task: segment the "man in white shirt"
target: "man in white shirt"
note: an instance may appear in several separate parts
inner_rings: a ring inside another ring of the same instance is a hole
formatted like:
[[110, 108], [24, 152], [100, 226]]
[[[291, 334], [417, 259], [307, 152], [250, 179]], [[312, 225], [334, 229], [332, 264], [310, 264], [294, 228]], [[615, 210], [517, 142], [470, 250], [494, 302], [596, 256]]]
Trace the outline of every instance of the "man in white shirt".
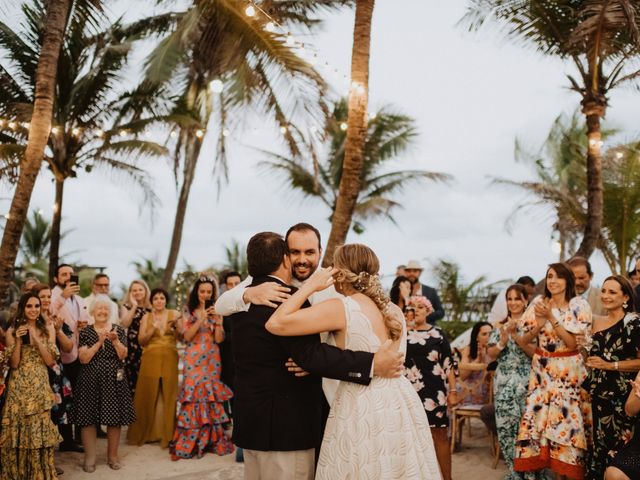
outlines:
[[[215, 304], [216, 313], [223, 316], [231, 315], [235, 313], [248, 311], [251, 304], [263, 305], [275, 308], [282, 302], [290, 297], [289, 289], [274, 282], [268, 282], [252, 287], [248, 287], [254, 280], [249, 276], [237, 286], [221, 295]], [[291, 227], [286, 233], [285, 238], [289, 250], [292, 267], [292, 285], [297, 287], [310, 277], [317, 268], [322, 254], [320, 232], [310, 224], [300, 223]], [[372, 367], [372, 374], [383, 377], [396, 377], [401, 375], [403, 371], [402, 354], [389, 348], [381, 348], [374, 356]], [[311, 296], [308, 301], [312, 304], [339, 296], [334, 287], [330, 287]], [[330, 405], [338, 385], [336, 380], [323, 379], [323, 386], [327, 400]], [[307, 375], [291, 359], [287, 364], [288, 370], [299, 376]], [[322, 340], [326, 341], [328, 335], [322, 334]]]
[[[55, 286], [52, 290], [51, 297], [51, 314], [62, 316], [72, 333], [73, 349], [68, 353], [61, 351], [60, 355], [64, 368], [65, 374], [69, 380], [73, 390], [75, 387], [80, 368], [80, 363], [78, 357], [78, 349], [79, 331], [88, 325], [89, 315], [83, 298], [79, 296], [80, 288], [78, 284], [70, 278], [75, 274], [72, 265], [62, 264], [57, 267], [54, 279]], [[74, 443], [71, 434], [71, 425], [64, 425], [59, 428], [64, 440], [60, 445], [60, 451], [68, 451], [83, 452], [82, 447]], [[64, 309], [64, 314], [59, 313]]]
[[590, 263], [585, 257], [575, 256], [568, 260], [567, 263], [570, 267], [575, 277], [575, 290], [577, 295], [579, 295], [588, 302], [594, 315], [605, 316], [607, 313], [603, 306], [601, 299], [601, 291], [600, 287], [591, 285], [593, 278], [593, 274]]
[[[94, 276], [92, 283], [92, 293], [84, 299], [87, 311], [89, 311], [94, 300], [97, 295], [101, 294], [109, 296], [110, 280], [108, 275], [103, 273], [99, 273]], [[109, 319], [112, 325], [119, 324], [119, 309], [117, 303], [111, 299], [110, 313], [110, 317]], [[93, 325], [93, 318], [90, 316], [89, 322]]]

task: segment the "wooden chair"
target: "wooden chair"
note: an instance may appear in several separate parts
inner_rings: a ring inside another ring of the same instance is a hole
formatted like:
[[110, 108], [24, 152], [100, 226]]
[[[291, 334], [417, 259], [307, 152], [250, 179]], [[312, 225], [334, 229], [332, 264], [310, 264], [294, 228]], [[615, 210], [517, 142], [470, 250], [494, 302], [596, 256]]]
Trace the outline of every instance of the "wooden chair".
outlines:
[[[471, 434], [470, 424], [472, 418], [481, 418], [480, 411], [484, 405], [464, 405], [466, 406], [454, 407], [451, 410], [451, 453], [455, 452], [457, 446], [461, 444], [462, 440], [462, 435], [464, 423], [468, 422], [469, 437]], [[500, 455], [499, 444], [497, 436], [494, 432], [489, 431], [491, 443], [491, 451], [493, 459], [493, 468], [496, 468]], [[493, 403], [493, 378], [494, 372], [488, 372], [489, 403]]]

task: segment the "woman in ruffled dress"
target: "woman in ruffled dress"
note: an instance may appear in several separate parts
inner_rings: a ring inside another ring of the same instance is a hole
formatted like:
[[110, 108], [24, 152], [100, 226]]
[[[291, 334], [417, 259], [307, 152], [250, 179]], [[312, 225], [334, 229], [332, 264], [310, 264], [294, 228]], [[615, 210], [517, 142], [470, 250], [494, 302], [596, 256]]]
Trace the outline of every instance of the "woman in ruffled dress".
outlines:
[[184, 367], [184, 374], [182, 386], [178, 396], [178, 409], [175, 431], [170, 446], [170, 452], [173, 460], [202, 457], [205, 452], [213, 452], [219, 455], [225, 455], [234, 451], [228, 432], [230, 428], [230, 420], [224, 409], [224, 403], [232, 398], [232, 391], [220, 381], [221, 365], [219, 344], [224, 340], [224, 333], [222, 319], [216, 315], [213, 305], [217, 290], [217, 284], [213, 278], [204, 276], [197, 280], [190, 294], [187, 307], [179, 327], [180, 333], [186, 345], [183, 361]]
[[61, 438], [51, 418], [51, 410], [54, 404], [54, 395], [49, 383], [47, 367], [54, 367], [59, 354], [55, 342], [55, 333], [53, 325], [47, 324], [41, 314], [41, 301], [35, 293], [26, 293], [20, 298], [15, 318], [6, 335], [7, 353], [11, 370], [7, 388], [7, 396], [2, 415], [2, 430], [0, 436], [0, 477], [4, 480], [49, 480], [58, 479], [54, 462], [54, 451]]
[[544, 294], [536, 298], [524, 313], [520, 323], [523, 344], [537, 339], [538, 346], [533, 357], [525, 408], [516, 441], [516, 455], [513, 469], [518, 472], [532, 472], [550, 469], [556, 474], [556, 478], [582, 479], [585, 474], [587, 452], [590, 444], [591, 416], [588, 394], [581, 386], [587, 375], [587, 371], [577, 345], [576, 336], [591, 330], [592, 316], [588, 302], [575, 294], [575, 278], [570, 268], [564, 263], [555, 263], [550, 265], [546, 273]]

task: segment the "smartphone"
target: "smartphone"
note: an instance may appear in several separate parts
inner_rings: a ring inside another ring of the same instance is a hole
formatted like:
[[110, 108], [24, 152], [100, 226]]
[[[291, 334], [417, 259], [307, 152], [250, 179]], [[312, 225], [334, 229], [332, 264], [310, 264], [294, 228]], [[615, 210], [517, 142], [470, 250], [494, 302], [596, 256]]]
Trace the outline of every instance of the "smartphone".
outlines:
[[69, 281], [72, 283], [76, 283], [74, 284], [79, 285], [79, 276], [77, 275], [71, 275]]
[[214, 305], [214, 303], [215, 303], [213, 299], [208, 299], [210, 300], [205, 300], [204, 306], [205, 310], [206, 310]]

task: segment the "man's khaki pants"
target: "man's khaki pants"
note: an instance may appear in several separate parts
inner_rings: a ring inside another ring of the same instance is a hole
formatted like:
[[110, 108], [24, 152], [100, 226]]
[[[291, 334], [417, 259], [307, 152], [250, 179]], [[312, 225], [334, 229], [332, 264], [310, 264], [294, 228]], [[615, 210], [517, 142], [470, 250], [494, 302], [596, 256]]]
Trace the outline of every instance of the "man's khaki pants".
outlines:
[[292, 451], [261, 451], [244, 449], [244, 480], [313, 480], [315, 472], [315, 449]]

